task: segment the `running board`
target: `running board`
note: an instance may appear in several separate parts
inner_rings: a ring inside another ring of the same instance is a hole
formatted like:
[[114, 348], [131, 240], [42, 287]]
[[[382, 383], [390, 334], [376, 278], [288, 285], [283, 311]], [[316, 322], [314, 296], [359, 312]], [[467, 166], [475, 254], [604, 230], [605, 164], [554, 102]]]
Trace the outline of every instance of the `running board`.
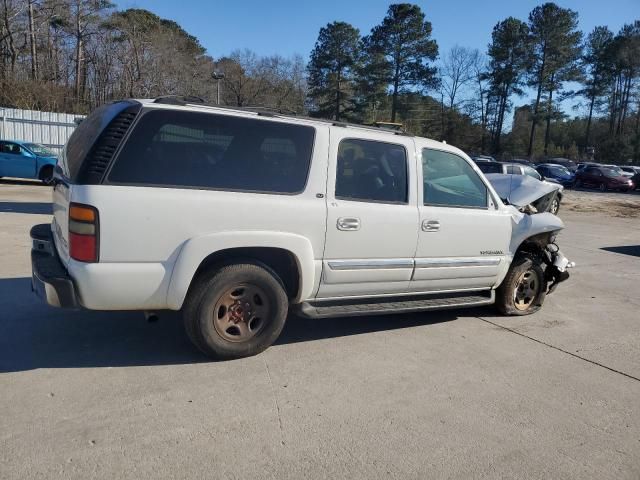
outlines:
[[319, 300], [304, 302], [297, 306], [297, 314], [311, 318], [325, 318], [345, 316], [379, 315], [401, 313], [471, 307], [493, 304], [495, 299], [495, 292], [491, 290], [479, 292], [468, 292], [406, 296], [384, 297], [325, 301]]

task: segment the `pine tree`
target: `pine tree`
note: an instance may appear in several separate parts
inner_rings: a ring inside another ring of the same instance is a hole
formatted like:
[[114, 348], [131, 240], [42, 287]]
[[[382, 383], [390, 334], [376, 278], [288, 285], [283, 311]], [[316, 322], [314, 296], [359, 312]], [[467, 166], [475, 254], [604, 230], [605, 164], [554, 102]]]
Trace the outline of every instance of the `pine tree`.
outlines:
[[522, 95], [523, 78], [529, 51], [528, 44], [528, 28], [525, 23], [512, 17], [495, 24], [492, 34], [492, 40], [489, 46], [490, 68], [489, 73], [490, 93], [497, 101], [496, 123], [493, 142], [493, 151], [499, 154], [501, 134], [506, 111], [509, 104], [509, 98], [514, 94]]
[[550, 121], [553, 114], [553, 93], [560, 89], [565, 81], [577, 79], [577, 61], [580, 55], [580, 45], [582, 33], [577, 30], [578, 22], [578, 14], [574, 11], [562, 8], [553, 3], [546, 3], [533, 9], [529, 16], [530, 43], [532, 48], [530, 86], [536, 88], [537, 93], [534, 105], [533, 120], [530, 135], [528, 154], [529, 158], [533, 153], [533, 145], [536, 126], [539, 119], [540, 107], [543, 91], [546, 95], [546, 109], [545, 156], [549, 140]]
[[355, 74], [359, 59], [360, 37], [358, 29], [345, 22], [333, 22], [320, 29], [318, 38], [310, 57], [310, 61], [307, 68], [309, 76], [308, 80], [309, 96], [315, 106], [314, 111], [316, 115], [340, 120], [344, 113], [350, 112], [353, 108], [353, 95], [355, 88]]
[[610, 84], [611, 78], [611, 61], [609, 57], [609, 53], [614, 36], [612, 32], [605, 26], [596, 26], [589, 35], [585, 43], [584, 50], [584, 54], [582, 58], [582, 65], [585, 71], [585, 75], [583, 79], [584, 88], [579, 92], [589, 100], [589, 110], [585, 134], [584, 146], [588, 148], [590, 141], [590, 133], [594, 109], [597, 100], [605, 94]]
[[374, 27], [369, 35], [362, 40], [366, 54], [367, 62], [362, 72], [364, 76], [378, 79], [385, 86], [391, 86], [392, 103], [391, 108], [391, 121], [395, 123], [398, 106], [398, 94], [417, 88], [427, 88], [437, 86], [436, 68], [429, 66], [428, 62], [435, 60], [438, 54], [438, 47], [436, 41], [431, 39], [432, 28], [431, 23], [425, 20], [425, 16], [419, 6], [408, 4], [391, 4], [386, 16], [380, 25]]

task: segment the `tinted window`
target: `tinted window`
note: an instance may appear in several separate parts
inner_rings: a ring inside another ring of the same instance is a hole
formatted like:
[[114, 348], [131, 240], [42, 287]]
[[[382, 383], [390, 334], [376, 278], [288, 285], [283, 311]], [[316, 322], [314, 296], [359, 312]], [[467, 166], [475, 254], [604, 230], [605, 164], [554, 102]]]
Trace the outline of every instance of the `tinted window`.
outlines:
[[108, 177], [109, 183], [145, 184], [169, 186], [179, 186], [277, 193], [297, 193], [304, 189], [311, 159], [315, 130], [310, 127], [263, 120], [181, 111], [155, 110], [147, 113], [141, 118], [120, 153]]
[[405, 147], [399, 145], [358, 139], [345, 139], [340, 142], [337, 161], [335, 198], [391, 203], [406, 203], [408, 195], [407, 180], [407, 159]]
[[480, 170], [484, 173], [502, 173], [503, 169], [502, 164], [495, 162], [487, 162], [485, 163], [478, 163], [478, 166]]
[[506, 167], [506, 172], [507, 174], [511, 174], [520, 175], [521, 173], [520, 168], [516, 166], [512, 166], [510, 165]]
[[20, 155], [23, 151], [23, 149], [17, 144], [9, 142], [1, 142], [0, 145], [0, 149], [2, 153], [7, 154]]
[[75, 179], [80, 169], [85, 158], [98, 137], [116, 115], [133, 103], [127, 102], [119, 102], [104, 105], [96, 109], [80, 123], [68, 140], [61, 154], [59, 161], [59, 165], [68, 177]]
[[541, 180], [540, 174], [534, 169], [530, 167], [526, 166], [523, 167], [524, 170], [524, 174], [531, 177]]
[[487, 189], [478, 175], [464, 159], [454, 154], [437, 150], [423, 149], [422, 153], [424, 205], [428, 205], [487, 208]]

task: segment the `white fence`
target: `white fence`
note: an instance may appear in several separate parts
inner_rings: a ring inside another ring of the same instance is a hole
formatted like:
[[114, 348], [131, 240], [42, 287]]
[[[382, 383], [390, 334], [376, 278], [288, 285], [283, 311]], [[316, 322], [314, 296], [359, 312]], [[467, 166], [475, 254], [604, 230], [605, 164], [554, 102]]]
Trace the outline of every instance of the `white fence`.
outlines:
[[42, 144], [57, 152], [60, 151], [77, 125], [76, 120], [83, 119], [84, 115], [80, 115], [4, 108], [0, 107], [0, 140], [19, 140]]

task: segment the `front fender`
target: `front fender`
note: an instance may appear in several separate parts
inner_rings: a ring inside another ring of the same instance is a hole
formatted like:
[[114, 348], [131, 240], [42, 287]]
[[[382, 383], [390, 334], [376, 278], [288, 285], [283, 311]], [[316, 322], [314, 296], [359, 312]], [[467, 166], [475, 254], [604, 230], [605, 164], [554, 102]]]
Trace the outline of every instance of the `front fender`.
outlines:
[[255, 247], [270, 247], [283, 249], [292, 253], [296, 260], [301, 277], [298, 297], [294, 301], [311, 297], [314, 289], [316, 272], [314, 254], [311, 244], [307, 238], [292, 233], [260, 231], [241, 231], [239, 232], [224, 232], [196, 237], [187, 241], [182, 248], [174, 266], [167, 294], [167, 307], [173, 310], [177, 310], [181, 308], [194, 275], [204, 259], [214, 253], [225, 249]]
[[564, 224], [560, 218], [548, 212], [530, 215], [515, 211], [512, 215], [512, 235], [509, 249], [511, 254], [514, 255], [522, 243], [527, 239], [538, 234], [558, 231], [564, 229]]
[[39, 174], [41, 169], [46, 166], [53, 166], [54, 168], [57, 163], [57, 159], [53, 158], [45, 157], [41, 157], [37, 156], [36, 159], [36, 174]]

